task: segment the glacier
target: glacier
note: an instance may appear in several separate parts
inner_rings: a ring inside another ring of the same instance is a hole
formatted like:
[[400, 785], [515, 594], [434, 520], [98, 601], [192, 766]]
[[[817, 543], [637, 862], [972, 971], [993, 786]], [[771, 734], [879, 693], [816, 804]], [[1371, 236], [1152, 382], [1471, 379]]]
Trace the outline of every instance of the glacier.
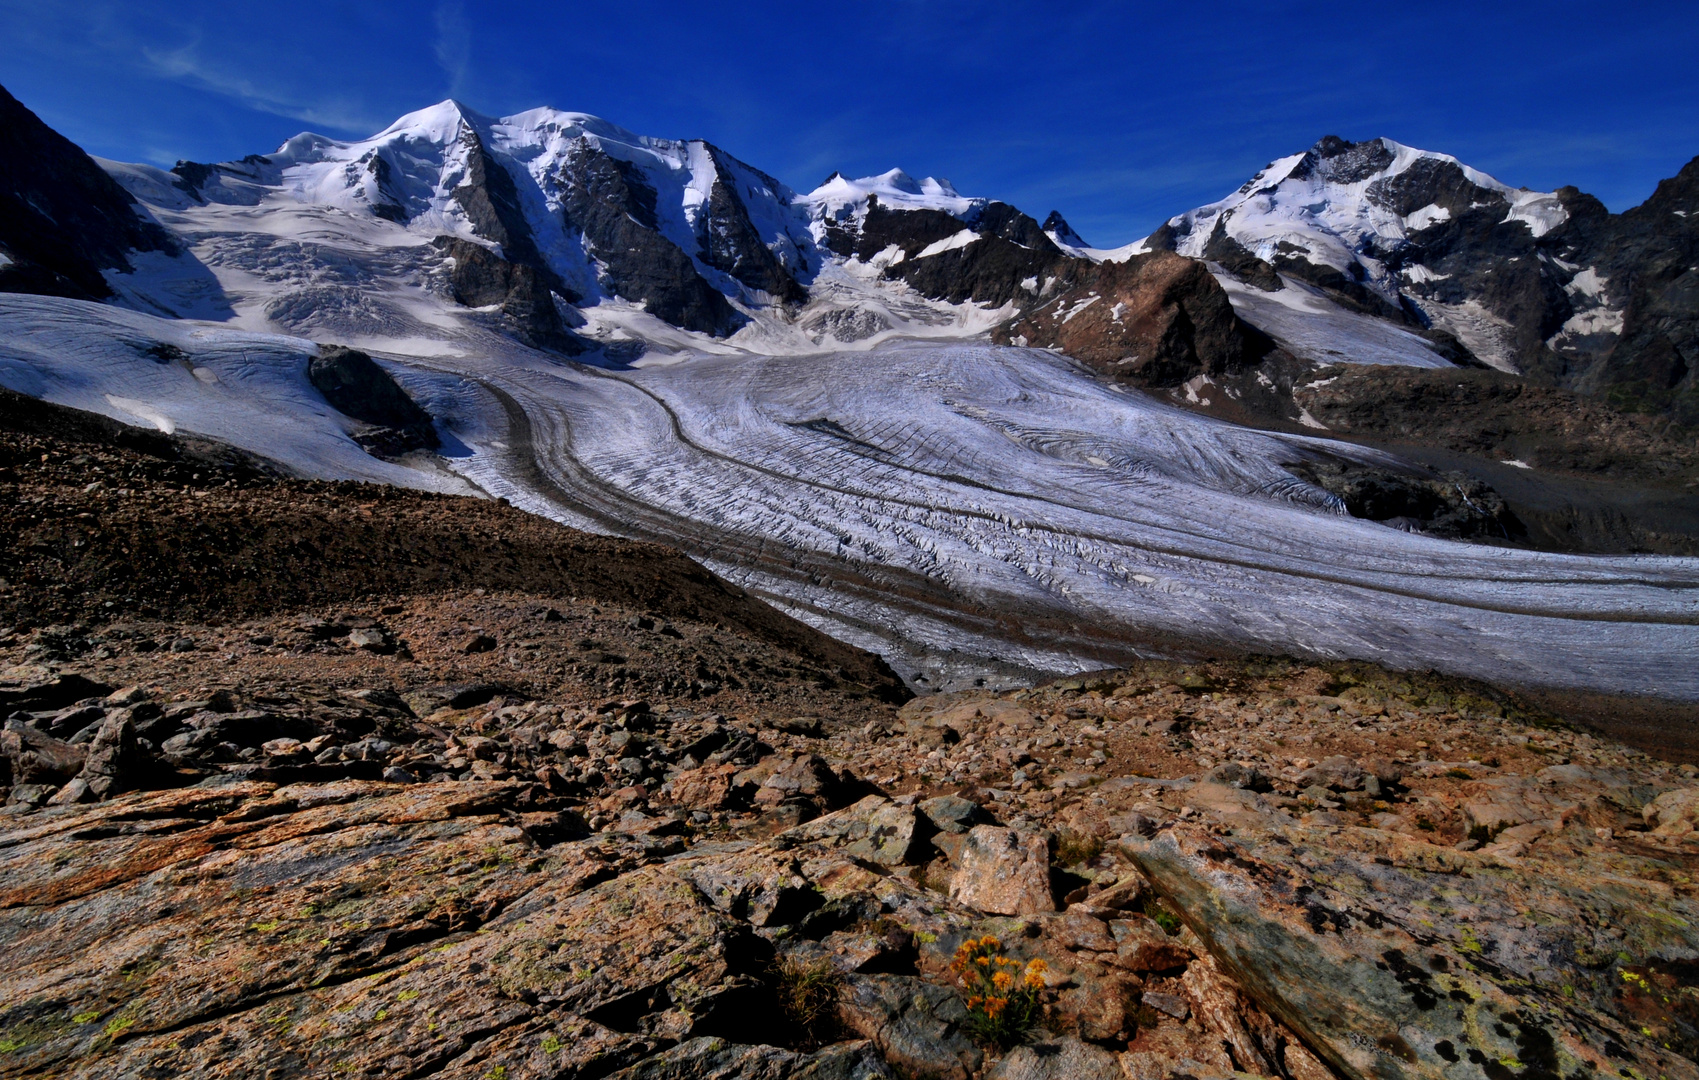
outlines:
[[[0, 385], [155, 427], [213, 435], [312, 475], [447, 489], [463, 483], [569, 525], [667, 542], [802, 620], [884, 655], [918, 688], [997, 685], [1111, 666], [1138, 657], [1223, 648], [1371, 659], [1397, 667], [1431, 667], [1512, 684], [1635, 692], [1699, 701], [1699, 673], [1687, 662], [1699, 644], [1699, 560], [1658, 557], [1577, 557], [1449, 542], [1361, 521], [1280, 466], [1328, 454], [1389, 463], [1380, 451], [1234, 426], [1104, 384], [1058, 354], [965, 341], [890, 340], [875, 348], [786, 355], [695, 352], [649, 366], [603, 367], [557, 360], [515, 346], [505, 357], [474, 349], [377, 356], [440, 422], [451, 475], [365, 456], [300, 375], [312, 343], [68, 300], [0, 296]], [[157, 342], [181, 355], [162, 364], [147, 351]]]

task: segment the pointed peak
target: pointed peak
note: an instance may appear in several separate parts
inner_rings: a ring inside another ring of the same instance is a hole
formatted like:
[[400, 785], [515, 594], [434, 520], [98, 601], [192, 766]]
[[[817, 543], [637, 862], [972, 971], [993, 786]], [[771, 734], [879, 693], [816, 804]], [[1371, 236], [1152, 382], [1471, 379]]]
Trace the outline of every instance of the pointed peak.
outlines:
[[1090, 247], [1069, 224], [1057, 210], [1052, 210], [1040, 228], [1055, 241], [1061, 244], [1077, 248], [1085, 248]]
[[900, 168], [894, 168], [869, 179], [879, 186], [913, 195], [919, 195], [923, 193], [920, 185], [908, 174]]
[[412, 137], [438, 143], [445, 143], [460, 138], [463, 128], [469, 128], [475, 132], [491, 123], [491, 119], [474, 111], [456, 99], [449, 98], [429, 107], [403, 115], [385, 129], [373, 136], [370, 141], [396, 137]]

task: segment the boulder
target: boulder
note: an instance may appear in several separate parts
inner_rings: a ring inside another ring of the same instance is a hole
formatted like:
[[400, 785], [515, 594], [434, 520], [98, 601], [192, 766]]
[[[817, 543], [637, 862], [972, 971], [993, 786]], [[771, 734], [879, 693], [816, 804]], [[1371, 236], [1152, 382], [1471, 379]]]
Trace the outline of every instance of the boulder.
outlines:
[[90, 725], [102, 720], [106, 714], [105, 710], [97, 705], [73, 705], [60, 710], [45, 725], [48, 732], [56, 737], [68, 739]]
[[918, 805], [918, 809], [938, 832], [961, 834], [968, 832], [974, 825], [991, 823], [989, 816], [979, 804], [956, 795], [945, 795], [922, 801]]
[[943, 1080], [970, 1080], [983, 1062], [983, 1054], [960, 1027], [967, 1017], [965, 1005], [956, 991], [908, 976], [886, 975], [849, 975], [840, 1002], [840, 1014], [846, 1028], [873, 1042], [883, 1059], [901, 1075], [933, 1077]]
[[1077, 951], [1106, 952], [1115, 952], [1118, 944], [1106, 925], [1104, 917], [1109, 913], [1080, 904], [1076, 904], [1067, 909], [1061, 918], [1045, 926], [1051, 937], [1068, 949]]
[[52, 737], [31, 725], [9, 719], [0, 734], [0, 751], [10, 762], [11, 782], [16, 785], [30, 785], [43, 784], [56, 788], [68, 781], [82, 770], [86, 754], [82, 748]]
[[953, 900], [989, 913], [1008, 915], [1028, 915], [1054, 911], [1056, 907], [1050, 876], [1048, 839], [1044, 836], [996, 826], [980, 825], [970, 830], [950, 883], [950, 895]]
[[740, 769], [735, 765], [715, 765], [684, 771], [671, 780], [671, 798], [680, 805], [694, 810], [716, 811], [747, 802], [735, 781]]
[[1169, 935], [1152, 919], [1140, 915], [1130, 918], [1116, 919], [1109, 924], [1118, 966], [1137, 973], [1168, 971], [1186, 966], [1193, 957], [1192, 951], [1176, 938]]
[[880, 796], [868, 796], [855, 804], [787, 831], [780, 836], [791, 843], [829, 841], [841, 846], [846, 854], [885, 866], [895, 866], [918, 862], [924, 833], [914, 809], [898, 805]]
[[1686, 836], [1694, 832], [1699, 822], [1699, 788], [1689, 787], [1666, 792], [1644, 807], [1643, 816], [1647, 825], [1657, 836]]
[[[1699, 911], [1655, 880], [1637, 881], [1573, 855], [1507, 864], [1491, 853], [1462, 853], [1382, 830], [1286, 826], [1221, 835], [1184, 823], [1125, 846], [1157, 889], [1203, 941], [1215, 961], [1261, 1009], [1293, 1030], [1339, 1074], [1352, 1078], [1494, 1076], [1487, 1066], [1508, 1061], [1538, 1063], [1542, 1075], [1616, 1074], [1629, 1067], [1641, 1075], [1699, 1077], [1693, 1063], [1662, 1046], [1679, 1023], [1655, 995], [1633, 992], [1664, 957], [1699, 955]], [[1538, 919], [1496, 920], [1489, 933], [1471, 924], [1481, 911], [1538, 912]]]
[[349, 635], [349, 645], [354, 648], [377, 652], [385, 651], [390, 648], [383, 631], [376, 628], [361, 628], [352, 630]]
[[[0, 686], [0, 715], [18, 710], [36, 712], [61, 709], [91, 698], [100, 698], [112, 692], [112, 688], [75, 673], [64, 673], [49, 678], [26, 681], [19, 685]], [[40, 673], [38, 669], [32, 668], [28, 670]]]
[[1266, 793], [1271, 787], [1269, 779], [1261, 770], [1234, 762], [1227, 762], [1213, 768], [1206, 775], [1207, 780], [1232, 787]]
[[1350, 758], [1336, 755], [1328, 757], [1299, 775], [1299, 784], [1304, 787], [1317, 786], [1340, 792], [1362, 790], [1367, 773], [1358, 762]]
[[837, 804], [842, 782], [825, 760], [815, 754], [803, 754], [787, 760], [780, 754], [764, 760], [755, 767], [766, 772], [755, 795], [755, 803], [765, 806], [772, 806], [797, 797], [809, 799], [825, 809]]
[[102, 722], [89, 746], [85, 763], [80, 775], [96, 797], [104, 798], [139, 785], [142, 771], [149, 765], [148, 755], [141, 750], [127, 710], [118, 710]]
[[86, 780], [80, 777], [73, 779], [46, 800], [48, 805], [72, 805], [93, 800], [95, 796]]

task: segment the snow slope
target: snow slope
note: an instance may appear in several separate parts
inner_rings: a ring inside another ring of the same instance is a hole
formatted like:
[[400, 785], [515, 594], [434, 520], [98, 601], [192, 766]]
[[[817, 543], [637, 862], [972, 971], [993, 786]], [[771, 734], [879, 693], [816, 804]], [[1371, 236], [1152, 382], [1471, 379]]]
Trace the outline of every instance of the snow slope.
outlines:
[[[468, 310], [449, 296], [447, 262], [430, 241], [452, 235], [512, 256], [488, 238], [457, 195], [467, 185], [475, 145], [511, 177], [528, 234], [543, 261], [578, 298], [579, 335], [621, 357], [640, 351], [659, 363], [681, 350], [781, 353], [872, 347], [894, 335], [955, 337], [980, 333], [1008, 313], [929, 300], [880, 275], [881, 267], [835, 257], [818, 243], [826, 219], [846, 221], [865, 214], [869, 195], [888, 205], [969, 215], [987, 201], [962, 197], [945, 180], [913, 180], [899, 170], [855, 181], [838, 177], [802, 196], [703, 142], [647, 138], [586, 114], [541, 108], [503, 118], [487, 118], [451, 100], [406, 116], [369, 139], [349, 143], [311, 134], [296, 136], [275, 152], [177, 175], [145, 165], [100, 163], [183, 241], [198, 261], [142, 260], [136, 273], [109, 276], [124, 303], [148, 313], [225, 320], [249, 330], [301, 335], [364, 347], [425, 353], [510, 350], [490, 310]], [[609, 287], [563, 209], [563, 177], [586, 146], [627, 165], [652, 193], [656, 231], [691, 255], [697, 270], [749, 321], [723, 341], [668, 325]], [[788, 310], [704, 261], [705, 207], [715, 180], [735, 186], [749, 221], [777, 262], [809, 284], [808, 300]]]
[[[306, 366], [317, 346], [305, 340], [152, 317], [110, 306], [57, 298], [0, 294], [0, 386], [54, 403], [107, 415], [131, 425], [201, 435], [227, 442], [288, 465], [305, 476], [361, 480], [465, 494], [476, 489], [428, 459], [411, 466], [370, 457], [348, 434], [357, 426], [330, 406], [306, 378]], [[416, 385], [407, 387], [427, 402], [430, 396]]]
[[[1610, 348], [1622, 327], [1623, 290], [1602, 291], [1598, 270], [1585, 265], [1586, 229], [1577, 234], [1565, 229], [1570, 213], [1562, 194], [1514, 188], [1451, 157], [1382, 138], [1354, 144], [1328, 136], [1306, 151], [1273, 161], [1228, 197], [1172, 218], [1152, 236], [1121, 250], [1085, 252], [1096, 259], [1123, 259], [1157, 245], [1233, 269], [1248, 258], [1268, 263], [1288, 285], [1298, 280], [1326, 290], [1337, 311], [1326, 320], [1340, 330], [1354, 322], [1365, 339], [1385, 338], [1357, 315], [1420, 323], [1455, 336], [1478, 360], [1509, 373], [1543, 362], [1539, 345], [1524, 332], [1529, 321], [1563, 325], [1545, 344], [1581, 365]], [[1283, 337], [1277, 326], [1257, 324], [1291, 347], [1306, 335]], [[1424, 363], [1435, 354], [1423, 349], [1406, 362]], [[1260, 313], [1281, 319], [1281, 313], [1264, 304]], [[1241, 289], [1234, 299], [1256, 302]]]
[[989, 199], [962, 197], [948, 180], [927, 177], [917, 181], [899, 168], [885, 173], [852, 180], [835, 173], [815, 190], [795, 198], [794, 203], [805, 212], [810, 224], [810, 234], [817, 245], [824, 245], [826, 222], [843, 224], [865, 216], [870, 196], [889, 209], [908, 210], [928, 209], [940, 211], [965, 219], [988, 204]]

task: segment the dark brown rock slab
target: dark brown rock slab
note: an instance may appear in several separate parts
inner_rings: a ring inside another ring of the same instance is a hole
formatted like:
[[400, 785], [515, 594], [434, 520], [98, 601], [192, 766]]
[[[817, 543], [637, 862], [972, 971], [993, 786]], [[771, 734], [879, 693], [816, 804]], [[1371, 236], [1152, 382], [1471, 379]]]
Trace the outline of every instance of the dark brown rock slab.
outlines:
[[1295, 1031], [1338, 1072], [1353, 1078], [1449, 1077], [1562, 1076], [1632, 1067], [1643, 1075], [1698, 1077], [1686, 1021], [1618, 989], [1699, 957], [1699, 910], [1643, 860], [1566, 850], [1531, 866], [1524, 862], [1439, 848], [1409, 837], [1360, 828], [1234, 828], [1230, 837], [1194, 825], [1177, 825], [1149, 839], [1126, 838], [1122, 845], [1230, 975], [1260, 1007]]

